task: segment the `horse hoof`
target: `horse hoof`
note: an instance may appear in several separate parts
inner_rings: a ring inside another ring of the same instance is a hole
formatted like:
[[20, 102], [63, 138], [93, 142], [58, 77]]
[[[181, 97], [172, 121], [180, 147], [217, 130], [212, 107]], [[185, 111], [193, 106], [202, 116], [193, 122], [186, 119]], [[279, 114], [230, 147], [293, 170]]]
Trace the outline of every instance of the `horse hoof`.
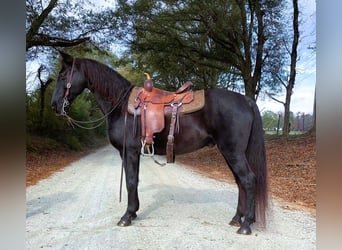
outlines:
[[229, 225], [239, 227], [241, 226], [241, 223], [239, 221], [232, 219], [229, 224]]
[[131, 219], [134, 220], [137, 218], [137, 214], [135, 213], [134, 212], [131, 216]]
[[131, 225], [131, 219], [121, 219], [117, 224], [117, 226], [124, 227]]
[[242, 226], [242, 228], [241, 226], [237, 232], [238, 234], [249, 235], [253, 232], [251, 231], [250, 227]]
[[118, 223], [117, 224], [118, 226], [125, 227], [131, 225], [132, 220], [135, 220], [137, 218], [137, 214], [136, 213], [132, 213], [128, 218], [126, 217], [122, 217]]

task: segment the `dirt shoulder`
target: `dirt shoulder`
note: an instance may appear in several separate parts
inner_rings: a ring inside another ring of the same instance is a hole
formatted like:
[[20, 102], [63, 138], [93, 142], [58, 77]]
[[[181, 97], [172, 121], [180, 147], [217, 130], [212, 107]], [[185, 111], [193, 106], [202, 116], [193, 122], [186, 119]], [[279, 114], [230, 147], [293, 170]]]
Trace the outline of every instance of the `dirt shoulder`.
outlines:
[[65, 167], [71, 163], [75, 161], [80, 159], [93, 151], [94, 150], [87, 150], [83, 152], [79, 152], [63, 150], [56, 151], [47, 151], [38, 153], [36, 152], [26, 152], [26, 187], [37, 184], [38, 181], [50, 177], [54, 173], [60, 171]]
[[[315, 215], [316, 205], [316, 138], [313, 136], [298, 136], [288, 138], [270, 137], [265, 140], [269, 180], [269, 189], [272, 196], [281, 202], [286, 202], [283, 207], [292, 208], [303, 208], [308, 210]], [[214, 179], [235, 183], [234, 179], [218, 149], [216, 147], [212, 148], [204, 148], [198, 151], [180, 156], [176, 156], [177, 161], [185, 164], [195, 171]]]

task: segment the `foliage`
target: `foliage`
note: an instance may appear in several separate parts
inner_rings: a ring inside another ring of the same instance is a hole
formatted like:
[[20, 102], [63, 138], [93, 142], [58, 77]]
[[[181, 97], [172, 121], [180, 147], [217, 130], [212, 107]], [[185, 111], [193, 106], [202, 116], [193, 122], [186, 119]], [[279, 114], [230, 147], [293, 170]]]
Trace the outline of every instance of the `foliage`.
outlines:
[[266, 111], [264, 112], [263, 112], [262, 116], [263, 128], [267, 130], [275, 130], [273, 129], [277, 128], [278, 121], [279, 115], [271, 111]]
[[[299, 131], [301, 133], [303, 132], [307, 132], [312, 128], [314, 124], [314, 120], [313, 115], [309, 114], [299, 113], [295, 114], [291, 111], [289, 117], [289, 122], [290, 132], [292, 131], [296, 131], [296, 135]], [[269, 131], [276, 131], [278, 127], [278, 121], [279, 123], [279, 129], [282, 130], [282, 129], [284, 125], [284, 113], [276, 113], [272, 111], [267, 110], [267, 111], [262, 112], [262, 116], [263, 126], [264, 130]], [[281, 135], [284, 132], [282, 131], [281, 131]]]
[[130, 47], [129, 54], [126, 59], [133, 61], [134, 69], [140, 72], [149, 72], [154, 78], [156, 85], [168, 89], [176, 89], [187, 80], [193, 81], [196, 89], [222, 87], [245, 93], [255, 99], [264, 88], [268, 88], [278, 91], [279, 81], [273, 76], [283, 67], [283, 42], [284, 26], [287, 22], [283, 17], [285, 6], [284, 1], [277, 0], [267, 1], [220, 0], [216, 1], [193, 0], [189, 1], [180, 0], [172, 1], [164, 0], [160, 1], [148, 0], [118, 1], [110, 7], [99, 8], [91, 1], [48, 0], [36, 2], [31, 0], [26, 0], [27, 15], [26, 22], [27, 59], [31, 58], [42, 52], [47, 55], [51, 52], [46, 48], [57, 47], [74, 47], [81, 45], [106, 48]]
[[43, 49], [49, 47], [72, 47], [83, 43], [87, 41], [104, 46], [108, 45], [113, 42], [115, 31], [115, 17], [113, 14], [113, 8], [105, 8], [97, 9], [95, 4], [89, 0], [74, 1], [66, 0], [50, 0], [40, 1], [26, 0], [26, 50], [28, 53], [27, 57], [33, 57]]
[[[73, 150], [81, 150], [88, 147], [91, 147], [99, 143], [105, 136], [105, 129], [103, 125], [93, 130], [86, 130], [79, 128], [74, 128], [62, 117], [57, 115], [49, 108], [44, 108], [44, 118], [41, 122], [40, 113], [40, 100], [39, 89], [29, 95], [26, 96], [26, 126], [28, 137], [29, 138], [37, 136], [47, 138], [47, 140], [54, 141], [59, 144], [61, 144]], [[74, 119], [87, 121], [97, 119], [101, 114], [99, 110], [95, 108], [96, 106], [94, 99], [88, 92], [83, 92], [75, 101], [71, 107], [70, 114]], [[54, 83], [47, 87], [45, 102], [45, 107], [50, 107], [50, 101], [55, 83]], [[33, 145], [31, 139], [26, 142], [28, 143], [27, 147], [32, 150], [40, 148]]]
[[40, 1], [26, 0], [26, 59], [27, 89], [31, 91], [34, 87], [30, 76], [35, 73], [36, 63], [40, 66], [44, 66], [48, 71], [53, 72], [58, 54], [56, 49], [69, 48], [78, 51], [82, 49], [89, 54], [93, 53], [97, 54], [98, 52], [118, 45], [116, 33], [116, 18], [114, 14], [115, 4], [114, 0], [106, 0], [105, 7], [98, 4], [90, 0], [44, 0]]
[[[210, 1], [153, 1], [137, 0], [135, 1], [118, 1], [118, 22], [122, 29], [122, 38], [126, 37], [131, 47], [131, 53], [137, 54], [139, 67], [144, 68], [152, 72], [157, 82], [168, 88], [177, 88], [184, 80], [192, 80], [198, 88], [211, 88], [219, 86], [236, 90], [244, 90], [246, 95], [256, 98], [261, 87], [263, 73], [270, 75], [271, 68], [280, 68], [281, 60], [277, 49], [280, 45], [278, 36], [281, 31], [281, 11], [284, 6], [281, 1], [234, 1], [230, 0]], [[275, 88], [276, 81], [272, 82]]]

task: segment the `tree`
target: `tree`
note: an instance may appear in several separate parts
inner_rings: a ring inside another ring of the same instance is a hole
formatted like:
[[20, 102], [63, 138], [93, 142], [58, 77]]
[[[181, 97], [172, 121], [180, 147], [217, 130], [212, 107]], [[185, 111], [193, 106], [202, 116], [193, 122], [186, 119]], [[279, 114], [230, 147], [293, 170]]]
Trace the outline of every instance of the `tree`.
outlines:
[[297, 49], [299, 41], [299, 16], [298, 1], [294, 0], [292, 2], [293, 7], [292, 24], [293, 32], [291, 49], [288, 48], [288, 39], [284, 39], [283, 44], [283, 48], [285, 48], [287, 52], [285, 55], [288, 54], [290, 58], [290, 70], [289, 72], [284, 68], [277, 71], [275, 75], [285, 89], [285, 101], [281, 101], [274, 97], [272, 93], [268, 93], [269, 97], [274, 100], [284, 105], [284, 116], [283, 131], [282, 135], [286, 137], [289, 135], [290, 125], [290, 106], [293, 89], [295, 85], [296, 72], [297, 54]]
[[49, 77], [46, 81], [43, 80], [41, 74], [42, 76], [42, 71], [44, 71], [46, 69], [44, 65], [41, 65], [38, 69], [37, 76], [40, 84], [39, 88], [40, 96], [40, 102], [39, 123], [41, 127], [42, 127], [44, 119], [45, 101], [47, 87], [53, 82], [53, 79]]
[[33, 58], [44, 48], [57, 47], [72, 47], [87, 42], [93, 42], [94, 44], [106, 46], [113, 42], [115, 30], [115, 17], [113, 14], [113, 8], [107, 8], [96, 10], [92, 6], [92, 1], [86, 0], [79, 1], [61, 0], [38, 1], [30, 0], [26, 0], [26, 50], [28, 59]]
[[271, 130], [277, 127], [278, 119], [278, 114], [273, 112], [274, 111], [265, 111], [264, 113], [263, 111], [262, 118], [263, 124], [263, 128], [267, 130]]
[[49, 15], [52, 11], [57, 5], [58, 0], [51, 0], [46, 8], [41, 11], [41, 13], [37, 13], [35, 8], [35, 4], [40, 5], [39, 8], [42, 9], [43, 7], [42, 2], [35, 3], [31, 1], [26, 1], [26, 8], [28, 12], [27, 19], [27, 24], [31, 24], [26, 33], [26, 51], [32, 47], [37, 46], [60, 46], [65, 47], [74, 46], [84, 42], [84, 41], [89, 40], [89, 37], [85, 37], [81, 38], [71, 39], [55, 36], [50, 35], [45, 33], [40, 33], [39, 30], [48, 19]]
[[294, 0], [292, 1], [293, 5], [293, 38], [291, 51], [291, 55], [290, 74], [288, 83], [286, 87], [286, 95], [284, 107], [285, 107], [284, 118], [283, 136], [288, 136], [289, 132], [290, 107], [292, 91], [294, 87], [295, 83], [296, 72], [297, 54], [297, 50], [299, 39], [299, 23], [298, 21], [299, 17], [298, 0]]
[[[52, 72], [54, 65], [49, 62], [54, 62], [58, 54], [55, 48], [72, 48], [76, 50], [83, 49], [87, 51], [91, 50], [96, 53], [101, 50], [107, 49], [116, 42], [116, 17], [114, 14], [114, 4], [112, 7], [99, 7], [90, 0], [44, 0], [38, 1], [30, 0], [26, 0], [26, 54], [27, 76], [38, 71], [36, 64], [40, 65], [44, 64], [46, 70]], [[27, 82], [27, 85], [34, 85], [30, 78]]]
[[[139, 61], [140, 67], [147, 67], [156, 72], [159, 77], [165, 81], [170, 79], [178, 85], [180, 75], [183, 79], [187, 76], [192, 77], [200, 82], [205, 88], [217, 86], [209, 81], [216, 83], [220, 79], [231, 79], [237, 82], [243, 82], [243, 88], [246, 95], [256, 99], [260, 91], [263, 67], [266, 60], [269, 64], [277, 51], [272, 49], [272, 40], [276, 36], [271, 36], [268, 30], [276, 31], [274, 17], [280, 13], [281, 1], [270, 1], [262, 2], [255, 0], [244, 1], [240, 0], [231, 0], [209, 1], [200, 0], [192, 1], [148, 1], [138, 0], [129, 2], [121, 0], [117, 11], [121, 13], [121, 23], [126, 25], [124, 29], [127, 35], [127, 24], [129, 28], [129, 39], [132, 53], [139, 55]], [[264, 52], [267, 44], [267, 53]]]
[[312, 126], [310, 130], [309, 131], [310, 134], [315, 135], [316, 133], [316, 87], [315, 90], [314, 102], [313, 109], [313, 117]]

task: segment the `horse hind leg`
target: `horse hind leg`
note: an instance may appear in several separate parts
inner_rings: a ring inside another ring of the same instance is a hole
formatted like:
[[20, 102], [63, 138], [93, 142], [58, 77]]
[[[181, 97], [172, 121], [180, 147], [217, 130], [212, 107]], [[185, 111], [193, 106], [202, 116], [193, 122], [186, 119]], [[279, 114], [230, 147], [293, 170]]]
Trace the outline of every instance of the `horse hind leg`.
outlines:
[[242, 224], [242, 218], [245, 213], [246, 207], [246, 195], [244, 190], [241, 186], [236, 177], [235, 179], [238, 186], [238, 201], [236, 213], [232, 219], [229, 224], [232, 226], [240, 227]]
[[240, 226], [237, 233], [247, 235], [252, 233], [250, 225], [255, 222], [255, 205], [256, 183], [256, 179], [254, 174], [251, 170], [247, 161], [246, 157], [244, 153], [228, 153], [221, 151], [225, 159], [233, 173], [239, 188], [239, 197], [237, 211], [235, 215], [230, 223], [231, 225]]

